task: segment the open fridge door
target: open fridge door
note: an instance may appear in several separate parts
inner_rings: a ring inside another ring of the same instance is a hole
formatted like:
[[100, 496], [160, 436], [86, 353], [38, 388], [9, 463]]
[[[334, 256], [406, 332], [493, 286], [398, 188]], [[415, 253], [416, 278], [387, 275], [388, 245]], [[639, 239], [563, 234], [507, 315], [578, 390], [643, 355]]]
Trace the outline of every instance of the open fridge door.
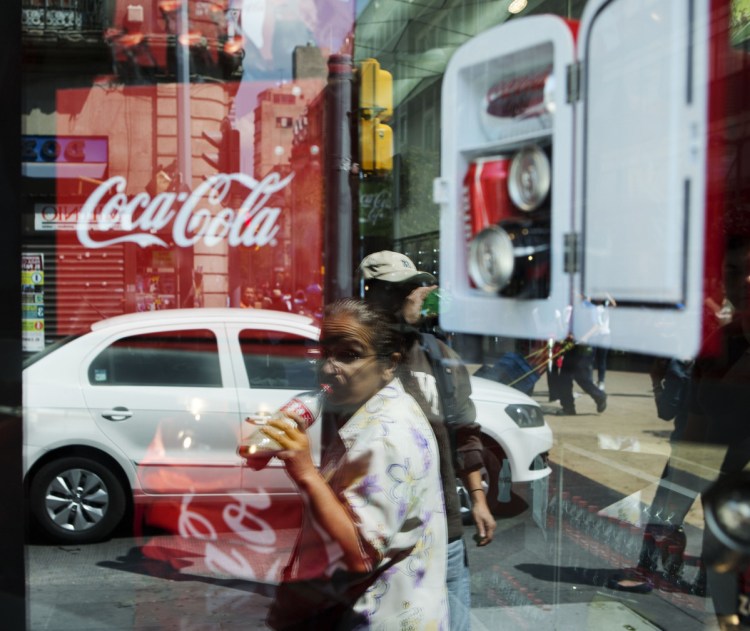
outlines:
[[[573, 308], [573, 332], [576, 339], [624, 350], [676, 357], [693, 357], [701, 346], [707, 247], [718, 247], [707, 242], [707, 186], [710, 2], [706, 0], [594, 0], [585, 7], [579, 37], [580, 100], [576, 105], [575, 252]], [[610, 336], [601, 337], [601, 317], [602, 307], [607, 309]]]

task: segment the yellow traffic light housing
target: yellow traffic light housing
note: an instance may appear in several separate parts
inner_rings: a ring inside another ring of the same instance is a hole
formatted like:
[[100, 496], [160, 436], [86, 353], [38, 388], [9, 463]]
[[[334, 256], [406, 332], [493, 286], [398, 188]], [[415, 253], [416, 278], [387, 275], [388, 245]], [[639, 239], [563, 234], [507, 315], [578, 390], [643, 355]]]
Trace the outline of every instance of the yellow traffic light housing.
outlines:
[[363, 171], [390, 171], [393, 167], [393, 138], [392, 129], [382, 122], [391, 118], [393, 111], [393, 99], [392, 76], [390, 72], [381, 69], [377, 59], [367, 59], [362, 61], [360, 68], [359, 102], [360, 106], [360, 164]]
[[393, 167], [393, 144], [392, 129], [387, 125], [380, 123], [376, 120], [370, 120], [362, 119], [360, 131], [361, 141], [360, 160], [362, 171], [390, 171]]
[[363, 117], [370, 119], [388, 120], [393, 115], [393, 97], [392, 76], [390, 72], [381, 69], [379, 62], [375, 59], [367, 59], [362, 61], [360, 69], [360, 110]]

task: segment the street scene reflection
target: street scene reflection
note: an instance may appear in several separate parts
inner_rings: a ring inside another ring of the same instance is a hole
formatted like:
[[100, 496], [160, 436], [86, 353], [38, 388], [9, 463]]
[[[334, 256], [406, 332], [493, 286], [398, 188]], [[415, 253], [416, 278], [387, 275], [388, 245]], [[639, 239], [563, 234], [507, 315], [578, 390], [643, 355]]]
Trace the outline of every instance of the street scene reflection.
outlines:
[[383, 0], [22, 0], [20, 167], [20, 232], [22, 402], [0, 402], [20, 426], [25, 565], [19, 572], [28, 629], [451, 629], [738, 629], [750, 627], [750, 537], [748, 401], [750, 322], [750, 98], [750, 0], [409, 1]]

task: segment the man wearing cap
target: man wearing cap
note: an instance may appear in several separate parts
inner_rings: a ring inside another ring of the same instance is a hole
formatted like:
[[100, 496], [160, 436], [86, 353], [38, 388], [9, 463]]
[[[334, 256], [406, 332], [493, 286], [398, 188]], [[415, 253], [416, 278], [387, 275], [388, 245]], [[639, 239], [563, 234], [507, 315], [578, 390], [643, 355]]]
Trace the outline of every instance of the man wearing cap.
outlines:
[[423, 319], [422, 306], [425, 299], [437, 286], [435, 277], [426, 272], [419, 271], [407, 256], [391, 251], [381, 251], [365, 257], [357, 270], [365, 284], [365, 300], [394, 313], [403, 324], [408, 350], [407, 361], [431, 409], [429, 417], [438, 445], [448, 528], [448, 588], [452, 631], [470, 629], [470, 581], [456, 481], [456, 471], [460, 475], [472, 500], [472, 517], [476, 526], [475, 540], [480, 547], [491, 542], [496, 525], [487, 503], [481, 477], [482, 457], [481, 427], [476, 421], [476, 410], [470, 398], [471, 390], [468, 372], [458, 356], [446, 345], [431, 334], [420, 332], [417, 328]]

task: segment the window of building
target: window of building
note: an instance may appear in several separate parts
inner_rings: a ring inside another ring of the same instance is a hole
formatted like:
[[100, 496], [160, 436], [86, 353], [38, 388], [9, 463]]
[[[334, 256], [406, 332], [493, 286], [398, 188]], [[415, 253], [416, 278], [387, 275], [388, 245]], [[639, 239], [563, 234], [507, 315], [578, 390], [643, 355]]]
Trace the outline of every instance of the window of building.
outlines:
[[279, 93], [275, 93], [273, 96], [273, 102], [277, 104], [294, 104], [296, 100], [295, 96], [293, 94]]

